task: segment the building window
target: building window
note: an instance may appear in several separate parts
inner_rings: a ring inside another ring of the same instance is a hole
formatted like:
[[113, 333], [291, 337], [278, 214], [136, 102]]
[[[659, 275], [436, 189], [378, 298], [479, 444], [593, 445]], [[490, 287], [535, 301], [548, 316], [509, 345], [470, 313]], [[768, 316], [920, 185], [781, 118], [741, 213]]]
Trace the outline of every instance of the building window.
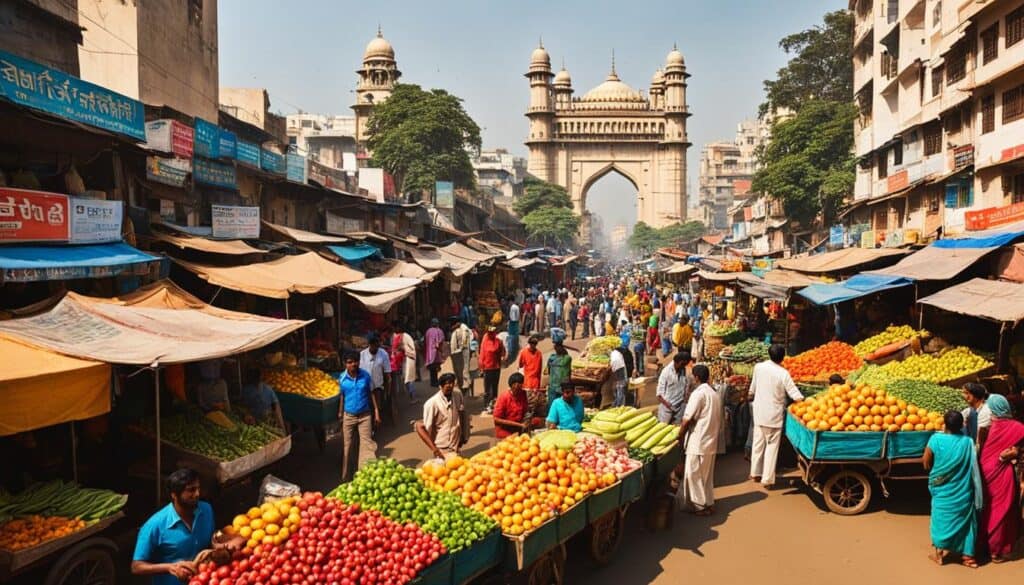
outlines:
[[932, 93], [932, 97], [936, 97], [942, 93], [943, 68], [941, 65], [933, 68], [931, 73]]
[[1024, 39], [1024, 5], [1007, 14], [1006, 19], [1006, 35], [1005, 46], [1008, 48]]
[[1004, 197], [1009, 197], [1013, 204], [1024, 202], [1024, 174], [1015, 174], [1017, 175], [1004, 174], [1002, 177], [1002, 182]]
[[994, 131], [995, 117], [995, 95], [989, 95], [981, 99], [982, 126], [981, 133], [984, 134]]
[[962, 110], [959, 108], [954, 108], [943, 120], [946, 134], [955, 134], [960, 132], [963, 124], [962, 117]]
[[928, 200], [928, 214], [934, 214], [939, 212], [940, 204], [940, 197], [938, 193], [934, 193], [927, 196]]
[[997, 58], [998, 54], [999, 23], [997, 22], [985, 30], [981, 32], [980, 36], [982, 41], [982, 60], [983, 64], [987, 64]]
[[901, 141], [897, 141], [893, 147], [893, 166], [899, 166], [903, 164], [903, 145]]
[[886, 178], [888, 174], [888, 152], [885, 150], [883, 150], [878, 153], [878, 160], [877, 164], [878, 174], [878, 178], [881, 179]]
[[891, 79], [897, 76], [898, 72], [898, 57], [886, 51], [881, 54], [881, 59], [880, 63], [881, 67], [881, 74], [887, 79]]
[[964, 79], [966, 75], [967, 47], [966, 42], [962, 41], [955, 44], [950, 50], [947, 55], [946, 62], [946, 85], [952, 85]]
[[924, 155], [927, 156], [938, 154], [942, 149], [942, 127], [938, 122], [934, 122], [925, 126], [924, 131]]
[[970, 208], [973, 204], [973, 181], [969, 180], [957, 180], [946, 183], [945, 203], [946, 209]]
[[1003, 93], [1002, 104], [1002, 122], [1004, 125], [1024, 117], [1024, 85], [1009, 90]]
[[203, 16], [203, 0], [188, 0], [188, 14], [190, 23], [201, 25]]

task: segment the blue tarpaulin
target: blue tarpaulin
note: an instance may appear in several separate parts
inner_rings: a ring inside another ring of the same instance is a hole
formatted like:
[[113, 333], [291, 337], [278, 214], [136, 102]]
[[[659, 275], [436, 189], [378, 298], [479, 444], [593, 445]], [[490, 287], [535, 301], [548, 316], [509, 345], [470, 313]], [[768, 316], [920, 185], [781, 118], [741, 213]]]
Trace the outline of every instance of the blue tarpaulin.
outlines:
[[857, 298], [880, 291], [909, 285], [913, 283], [912, 279], [896, 276], [889, 276], [873, 274], [858, 274], [843, 282], [831, 284], [812, 284], [797, 292], [814, 303], [820, 305], [829, 305]]
[[155, 266], [165, 262], [164, 258], [145, 253], [123, 242], [105, 244], [54, 246], [0, 246], [0, 267], [3, 282], [25, 282], [88, 278], [99, 278], [115, 276], [122, 273], [135, 274], [147, 274]]
[[950, 239], [941, 239], [932, 244], [937, 248], [955, 249], [972, 248], [994, 248], [1001, 247], [1010, 243], [1024, 235], [1023, 231], [1011, 231], [1009, 232], [999, 233], [984, 237], [973, 237]]
[[326, 246], [330, 251], [339, 257], [344, 261], [350, 263], [359, 263], [366, 259], [379, 254], [379, 249], [372, 245], [362, 242], [344, 245], [332, 245]]

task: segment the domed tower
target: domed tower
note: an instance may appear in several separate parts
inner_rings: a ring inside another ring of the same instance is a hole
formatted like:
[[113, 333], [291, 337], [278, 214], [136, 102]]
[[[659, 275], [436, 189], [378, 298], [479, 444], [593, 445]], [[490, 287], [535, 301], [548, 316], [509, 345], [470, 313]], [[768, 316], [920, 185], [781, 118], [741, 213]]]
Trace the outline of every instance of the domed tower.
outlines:
[[662, 69], [658, 68], [652, 77], [649, 92], [650, 104], [651, 110], [660, 110], [664, 109], [665, 77]]
[[686, 79], [690, 76], [687, 74], [683, 56], [674, 45], [672, 51], [667, 55], [664, 74], [664, 109], [666, 117], [666, 124], [665, 141], [688, 143], [686, 128], [686, 120], [689, 115], [686, 103]]
[[686, 177], [687, 171], [686, 151], [690, 145], [687, 134], [686, 126], [689, 115], [685, 93], [688, 77], [683, 56], [674, 45], [672, 50], [667, 56], [663, 75], [664, 91], [663, 100], [664, 132], [660, 144], [663, 154], [660, 163], [659, 175], [660, 191], [663, 195], [662, 204], [658, 212], [662, 219], [660, 225], [674, 221], [686, 221], [687, 203]]
[[367, 137], [366, 125], [374, 107], [385, 100], [390, 96], [401, 74], [397, 67], [394, 50], [391, 44], [383, 37], [381, 30], [378, 26], [377, 36], [367, 44], [363, 57], [362, 68], [356, 71], [359, 76], [356, 91], [356, 102], [352, 107], [356, 116], [356, 138], [358, 154], [362, 159], [366, 156], [365, 144]]
[[530, 151], [528, 162], [528, 172], [542, 180], [551, 181], [551, 155], [549, 147], [552, 139], [555, 111], [553, 100], [552, 74], [549, 55], [541, 42], [531, 55], [529, 70], [525, 75], [530, 81], [530, 100], [527, 115], [530, 122], [530, 134], [526, 143]]
[[570, 75], [563, 65], [560, 71], [556, 74], [553, 85], [555, 100], [555, 110], [561, 110], [571, 108], [573, 89]]

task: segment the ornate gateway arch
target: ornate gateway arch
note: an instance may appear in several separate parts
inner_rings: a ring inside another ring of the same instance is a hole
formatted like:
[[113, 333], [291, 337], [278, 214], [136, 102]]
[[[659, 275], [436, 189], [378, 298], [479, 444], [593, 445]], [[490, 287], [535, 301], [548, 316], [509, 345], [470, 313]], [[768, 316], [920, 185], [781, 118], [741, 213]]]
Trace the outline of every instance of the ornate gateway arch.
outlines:
[[686, 153], [690, 144], [687, 137], [686, 72], [683, 55], [675, 48], [667, 55], [665, 66], [654, 74], [647, 97], [620, 80], [614, 66], [605, 81], [581, 97], [574, 97], [569, 73], [563, 68], [556, 76], [552, 73], [549, 54], [542, 45], [533, 51], [527, 77], [530, 83], [529, 137], [526, 143], [529, 148], [528, 172], [537, 178], [561, 185], [569, 192], [576, 212], [583, 216], [582, 241], [589, 242], [589, 216], [586, 212], [586, 194], [591, 185], [609, 172], [617, 172], [633, 183], [637, 191], [637, 218], [652, 226], [660, 227], [685, 220], [687, 205], [686, 180]]

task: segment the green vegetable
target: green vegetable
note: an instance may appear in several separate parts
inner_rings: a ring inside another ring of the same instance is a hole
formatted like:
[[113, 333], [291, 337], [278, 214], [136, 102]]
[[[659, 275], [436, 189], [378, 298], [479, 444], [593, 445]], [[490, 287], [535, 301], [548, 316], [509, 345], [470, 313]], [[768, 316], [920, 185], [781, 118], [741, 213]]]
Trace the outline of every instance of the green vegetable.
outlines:
[[635, 416], [621, 423], [620, 429], [624, 431], [628, 431], [641, 425], [650, 420], [655, 420], [655, 416], [650, 412], [644, 412], [639, 416]]
[[641, 448], [651, 449], [655, 447], [663, 445], [662, 441], [673, 433], [678, 433], [678, 429], [673, 425], [664, 425], [664, 427], [659, 430], [653, 435], [640, 444]]
[[656, 418], [652, 416], [626, 432], [625, 440], [631, 445], [634, 445], [640, 438], [644, 436], [659, 424]]
[[[162, 440], [190, 451], [221, 461], [231, 461], [252, 453], [281, 438], [280, 431], [266, 425], [249, 425], [232, 414], [226, 414], [236, 427], [233, 431], [217, 425], [209, 420], [197, 409], [190, 409], [182, 413], [161, 419], [161, 434]], [[150, 418], [142, 426], [155, 434], [155, 422]]]
[[724, 348], [721, 353], [721, 357], [727, 359], [735, 361], [762, 361], [768, 359], [768, 346], [762, 342], [756, 339], [748, 339], [736, 344]]
[[649, 450], [638, 447], [628, 447], [627, 450], [629, 457], [642, 463], [648, 463], [654, 460], [655, 457], [653, 453]]
[[65, 483], [59, 480], [35, 484], [18, 495], [7, 495], [0, 502], [0, 516], [5, 518], [35, 514], [80, 519], [87, 521], [99, 520], [117, 512], [125, 505], [128, 496], [102, 489], [83, 488], [74, 483]]
[[[542, 449], [546, 449], [557, 448], [565, 450], [570, 449], [575, 445], [577, 439], [576, 434], [572, 431], [551, 429], [538, 434], [536, 437], [539, 442]], [[597, 423], [592, 421], [586, 424], [591, 427]]]
[[903, 400], [920, 408], [924, 408], [930, 411], [944, 413], [950, 410], [955, 410], [959, 411], [967, 407], [960, 390], [931, 382], [919, 380], [902, 379], [888, 383], [886, 389], [890, 395]]

